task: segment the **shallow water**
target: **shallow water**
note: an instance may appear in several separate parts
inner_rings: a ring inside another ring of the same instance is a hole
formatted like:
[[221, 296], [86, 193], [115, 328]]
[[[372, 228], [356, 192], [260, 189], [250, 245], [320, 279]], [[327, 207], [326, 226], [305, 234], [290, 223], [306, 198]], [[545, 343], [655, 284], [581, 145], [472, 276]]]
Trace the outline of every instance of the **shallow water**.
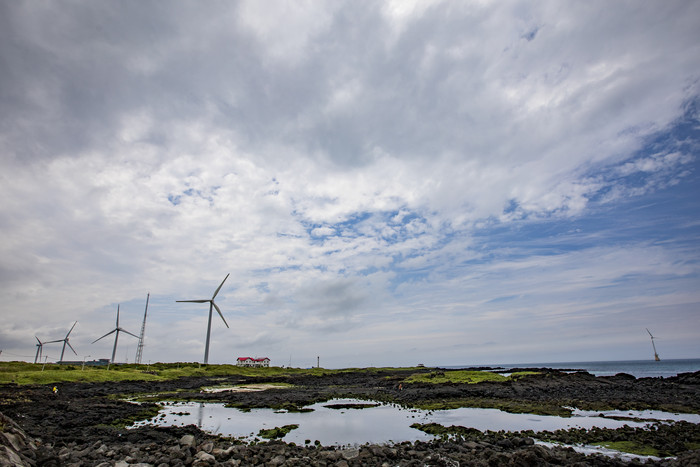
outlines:
[[[299, 428], [288, 433], [282, 440], [299, 444], [317, 440], [324, 445], [349, 445], [369, 443], [385, 443], [434, 439], [429, 435], [409, 426], [414, 423], [437, 423], [447, 426], [456, 425], [475, 428], [482, 431], [491, 430], [520, 431], [524, 430], [547, 431], [577, 427], [589, 429], [593, 427], [618, 428], [623, 426], [642, 427], [650, 423], [643, 421], [621, 420], [599, 417], [599, 413], [576, 411], [572, 418], [526, 414], [513, 414], [494, 409], [464, 408], [448, 410], [428, 411], [402, 408], [396, 405], [386, 404], [364, 409], [333, 409], [325, 407], [332, 404], [363, 403], [368, 402], [351, 399], [338, 399], [311, 405], [313, 412], [301, 413], [277, 413], [270, 409], [254, 409], [247, 411], [226, 407], [220, 403], [166, 403], [157, 418], [133, 425], [138, 426], [149, 424], [164, 426], [180, 426], [194, 424], [205, 431], [231, 437], [254, 439], [260, 430], [298, 423]], [[626, 411], [619, 413], [623, 416], [657, 420], [678, 419], [700, 424], [700, 415], [679, 415], [656, 411], [637, 412], [634, 416]]]
[[633, 454], [617, 451], [600, 446], [588, 445], [569, 445], [565, 444], [548, 442], [536, 440], [535, 444], [550, 448], [553, 447], [565, 447], [570, 448], [577, 452], [587, 455], [596, 454], [600, 454], [609, 457], [617, 458], [628, 462], [636, 459], [644, 462], [651, 461], [657, 462], [663, 459], [656, 456], [650, 456]]
[[[584, 370], [596, 376], [610, 376], [620, 373], [627, 373], [637, 378], [650, 377], [671, 377], [683, 373], [700, 371], [700, 359], [663, 359], [657, 362], [652, 359], [645, 360], [621, 361], [564, 362], [550, 363], [531, 363], [509, 364], [481, 365], [482, 366], [509, 368], [541, 368], [564, 369], [579, 369]], [[450, 369], [467, 368], [474, 365], [445, 366]]]

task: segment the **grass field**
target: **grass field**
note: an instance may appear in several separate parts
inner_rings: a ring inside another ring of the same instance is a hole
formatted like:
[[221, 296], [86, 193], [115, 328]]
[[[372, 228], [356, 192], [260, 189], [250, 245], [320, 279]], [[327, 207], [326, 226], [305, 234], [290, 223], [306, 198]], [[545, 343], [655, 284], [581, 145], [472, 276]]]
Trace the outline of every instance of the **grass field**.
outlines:
[[[177, 379], [183, 377], [200, 376], [204, 377], [233, 376], [238, 375], [242, 376], [271, 378], [298, 375], [309, 375], [320, 376], [339, 373], [357, 371], [376, 372], [399, 369], [377, 368], [332, 370], [320, 368], [301, 369], [276, 367], [262, 368], [249, 368], [232, 365], [201, 365], [197, 363], [158, 363], [147, 365], [125, 364], [112, 365], [108, 368], [104, 366], [93, 366], [46, 364], [36, 364], [21, 362], [0, 362], [0, 383], [33, 384], [49, 384], [63, 382], [98, 382], [139, 380], [146, 381], [157, 381]], [[411, 368], [405, 368], [401, 370], [411, 370]]]
[[323, 376], [345, 372], [354, 372], [359, 371], [371, 373], [390, 371], [416, 371], [411, 375], [402, 381], [406, 383], [431, 383], [435, 384], [454, 383], [476, 383], [484, 381], [505, 381], [533, 373], [531, 372], [515, 373], [507, 377], [486, 371], [455, 370], [451, 371], [431, 371], [425, 368], [353, 368], [332, 370], [320, 368], [301, 369], [276, 367], [262, 368], [239, 367], [235, 365], [202, 365], [198, 363], [157, 363], [148, 365], [122, 364], [107, 366], [93, 366], [46, 364], [35, 364], [23, 362], [1, 362], [0, 367], [0, 383], [33, 384], [49, 384], [63, 382], [98, 382], [139, 380], [144, 381], [159, 381], [198, 376], [203, 377], [232, 376], [241, 376], [270, 378], [303, 375]]

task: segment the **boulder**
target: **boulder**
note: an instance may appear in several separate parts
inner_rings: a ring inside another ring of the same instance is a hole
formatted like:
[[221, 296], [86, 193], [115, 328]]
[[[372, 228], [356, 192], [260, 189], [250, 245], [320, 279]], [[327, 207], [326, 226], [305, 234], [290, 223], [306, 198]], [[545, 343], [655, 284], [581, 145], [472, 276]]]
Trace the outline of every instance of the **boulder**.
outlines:
[[196, 442], [195, 437], [192, 435], [187, 434], [181, 437], [179, 441], [180, 444], [186, 446], [190, 447], [194, 447]]
[[268, 462], [267, 461], [267, 465], [274, 466], [279, 466], [284, 464], [286, 460], [285, 456], [280, 454], [274, 457]]
[[341, 450], [341, 454], [344, 459], [349, 460], [354, 459], [358, 457], [360, 453], [359, 449], [353, 448], [349, 449]]

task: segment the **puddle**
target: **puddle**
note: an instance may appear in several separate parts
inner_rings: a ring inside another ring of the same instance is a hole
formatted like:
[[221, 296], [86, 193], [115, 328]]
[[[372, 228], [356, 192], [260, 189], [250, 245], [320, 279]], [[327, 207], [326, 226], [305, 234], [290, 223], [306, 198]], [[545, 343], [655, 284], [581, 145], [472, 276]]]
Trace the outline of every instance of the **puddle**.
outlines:
[[[639, 420], [619, 420], [599, 416], [599, 412], [588, 412], [578, 411], [570, 418], [524, 414], [513, 414], [494, 409], [466, 408], [432, 411], [402, 408], [391, 404], [384, 404], [363, 408], [350, 408], [354, 405], [366, 405], [368, 401], [349, 399], [335, 399], [308, 406], [313, 412], [300, 413], [276, 412], [271, 409], [253, 409], [246, 411], [226, 407], [220, 403], [165, 403], [158, 416], [153, 419], [135, 424], [134, 427], [152, 424], [162, 426], [181, 426], [193, 424], [208, 432], [248, 440], [255, 439], [260, 430], [295, 424], [300, 426], [286, 435], [282, 440], [302, 445], [317, 440], [324, 445], [352, 445], [370, 443], [396, 443], [404, 441], [431, 440], [432, 436], [409, 426], [414, 423], [437, 423], [447, 426], [456, 425], [475, 428], [482, 431], [491, 430], [520, 431], [524, 430], [545, 431], [573, 428], [619, 428], [625, 425], [632, 427], [644, 427], [650, 422]], [[627, 417], [634, 416], [648, 420], [685, 420], [695, 423], [700, 422], [699, 416], [691, 414], [674, 414], [657, 411], [632, 412], [621, 411]], [[339, 404], [348, 407], [338, 409]]]
[[691, 414], [673, 413], [654, 410], [637, 411], [629, 410], [594, 411], [585, 411], [573, 409], [572, 415], [576, 417], [580, 416], [587, 417], [593, 417], [600, 416], [612, 418], [629, 419], [635, 419], [659, 421], [670, 421], [674, 422], [681, 421], [685, 421], [696, 424], [700, 424], [700, 414]]
[[621, 452], [599, 446], [589, 445], [573, 445], [548, 442], [536, 440], [535, 444], [549, 448], [556, 447], [563, 447], [570, 448], [577, 452], [587, 455], [595, 454], [599, 454], [629, 462], [633, 460], [658, 462], [664, 459], [674, 459], [672, 458], [662, 458], [655, 456], [647, 456]]
[[208, 387], [202, 388], [202, 392], [209, 393], [234, 392], [256, 392], [263, 391], [269, 389], [279, 389], [287, 386], [276, 384], [262, 383], [260, 384], [254, 384], [242, 385], [219, 387]]

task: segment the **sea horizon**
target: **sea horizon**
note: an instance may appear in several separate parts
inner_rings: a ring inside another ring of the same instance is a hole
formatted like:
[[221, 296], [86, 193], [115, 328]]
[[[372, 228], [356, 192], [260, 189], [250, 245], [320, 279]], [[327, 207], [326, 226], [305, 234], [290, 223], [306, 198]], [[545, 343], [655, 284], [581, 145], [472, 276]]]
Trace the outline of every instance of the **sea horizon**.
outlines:
[[681, 359], [664, 359], [657, 361], [652, 359], [640, 360], [579, 361], [557, 362], [502, 363], [494, 364], [480, 364], [440, 366], [440, 368], [455, 369], [482, 367], [488, 367], [496, 369], [525, 368], [546, 368], [568, 370], [584, 370], [596, 376], [610, 376], [620, 373], [629, 374], [637, 378], [650, 377], [671, 377], [679, 374], [700, 371], [700, 358], [685, 358]]

